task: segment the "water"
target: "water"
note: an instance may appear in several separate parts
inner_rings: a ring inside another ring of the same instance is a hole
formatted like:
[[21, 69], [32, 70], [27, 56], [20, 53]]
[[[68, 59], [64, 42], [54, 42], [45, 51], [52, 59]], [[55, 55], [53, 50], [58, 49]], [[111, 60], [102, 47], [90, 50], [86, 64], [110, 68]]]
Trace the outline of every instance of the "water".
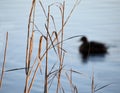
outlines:
[[[67, 51], [67, 53], [65, 57], [65, 61], [66, 69], [70, 69], [71, 68], [84, 74], [88, 76], [73, 74], [73, 83], [77, 86], [79, 93], [90, 93], [91, 91], [91, 79], [88, 77], [91, 77], [94, 70], [95, 80], [95, 85], [98, 85], [97, 88], [112, 83], [111, 85], [97, 92], [98, 93], [102, 93], [100, 92], [107, 93], [119, 93], [120, 91], [120, 52], [120, 17], [120, 1], [118, 0], [102, 0], [98, 1], [94, 0], [88, 1], [90, 0], [82, 0], [78, 7], [76, 8], [71, 17], [69, 21], [66, 25], [65, 32], [65, 38], [66, 38], [77, 35], [85, 35], [87, 36], [89, 40], [93, 40], [103, 42], [107, 44], [110, 48], [108, 49], [109, 53], [104, 57], [89, 57], [87, 61], [88, 62], [83, 62], [79, 54], [78, 50], [79, 44], [80, 46], [79, 38], [74, 38], [76, 39], [69, 40], [64, 43], [64, 47]], [[6, 70], [15, 68], [24, 67], [25, 61], [25, 56], [27, 29], [27, 25], [30, 7], [31, 5], [31, 1], [29, 0], [20, 0], [14, 1], [16, 0], [9, 1], [5, 0], [3, 1], [1, 0], [0, 3], [0, 59], [0, 68], [2, 67], [3, 57], [4, 48], [5, 42], [5, 35], [7, 30], [9, 33], [9, 43], [8, 47], [6, 64], [5, 68]], [[25, 75], [24, 70], [19, 70], [21, 71], [7, 72], [6, 72], [4, 76], [2, 88], [0, 89], [0, 93], [23, 93], [24, 89], [25, 79]], [[43, 78], [36, 78], [35, 82], [33, 86], [32, 93], [36, 93], [43, 92], [43, 87], [44, 79], [40, 73], [37, 77], [41, 77]], [[70, 90], [68, 86], [69, 82], [65, 79], [66, 77], [67, 76], [63, 75], [62, 84], [66, 91], [66, 93], [69, 93]], [[72, 4], [73, 4], [73, 0], [66, 2], [66, 15], [68, 14]], [[36, 13], [37, 18], [42, 21], [37, 21], [37, 24], [41, 23], [45, 18], [43, 17], [44, 13]], [[54, 63], [56, 60], [50, 54], [50, 58], [49, 60]], [[52, 86], [50, 93], [53, 93], [56, 88], [56, 86]], [[44, 2], [44, 6], [52, 2], [51, 1], [47, 2]], [[57, 20], [58, 18], [57, 22], [60, 22], [59, 18], [56, 14]], [[39, 26], [40, 29], [43, 29], [44, 23], [43, 26]], [[37, 38], [40, 34], [34, 34]], [[61, 24], [58, 24], [57, 28], [59, 28]], [[38, 7], [36, 11], [40, 11]], [[53, 11], [53, 13], [57, 12], [59, 11]], [[35, 46], [35, 49], [37, 49], [37, 46]], [[43, 15], [41, 16], [39, 18], [39, 15]], [[35, 45], [37, 42], [36, 40]], [[33, 54], [34, 55], [37, 53]]]

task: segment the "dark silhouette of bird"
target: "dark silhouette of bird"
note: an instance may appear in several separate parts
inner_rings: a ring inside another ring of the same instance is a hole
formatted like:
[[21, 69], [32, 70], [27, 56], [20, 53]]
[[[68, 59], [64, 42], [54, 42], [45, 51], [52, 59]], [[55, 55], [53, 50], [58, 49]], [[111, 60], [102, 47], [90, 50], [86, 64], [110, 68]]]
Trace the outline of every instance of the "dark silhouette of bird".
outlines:
[[79, 48], [79, 52], [84, 56], [82, 57], [86, 57], [90, 55], [103, 55], [107, 53], [107, 46], [106, 48], [105, 44], [98, 42], [93, 41], [89, 42], [87, 38], [87, 37], [84, 36], [79, 40], [83, 42], [82, 43], [80, 47]]

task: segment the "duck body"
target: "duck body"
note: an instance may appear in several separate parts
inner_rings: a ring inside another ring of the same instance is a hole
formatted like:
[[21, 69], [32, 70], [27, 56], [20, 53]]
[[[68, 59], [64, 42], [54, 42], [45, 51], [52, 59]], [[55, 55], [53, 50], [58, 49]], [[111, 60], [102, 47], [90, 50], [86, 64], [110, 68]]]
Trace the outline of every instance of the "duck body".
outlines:
[[81, 38], [82, 44], [79, 48], [79, 52], [85, 56], [90, 55], [97, 55], [106, 54], [107, 52], [107, 48], [103, 43], [95, 42], [94, 41], [88, 42], [87, 38], [85, 37], [83, 37]]

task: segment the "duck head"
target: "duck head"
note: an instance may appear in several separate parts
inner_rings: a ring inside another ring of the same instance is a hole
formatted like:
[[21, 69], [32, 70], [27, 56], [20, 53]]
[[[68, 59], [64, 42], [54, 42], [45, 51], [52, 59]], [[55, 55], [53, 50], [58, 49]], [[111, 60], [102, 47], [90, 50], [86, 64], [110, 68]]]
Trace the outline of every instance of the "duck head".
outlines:
[[87, 43], [88, 41], [87, 37], [83, 36], [80, 40], [81, 41], [84, 43]]

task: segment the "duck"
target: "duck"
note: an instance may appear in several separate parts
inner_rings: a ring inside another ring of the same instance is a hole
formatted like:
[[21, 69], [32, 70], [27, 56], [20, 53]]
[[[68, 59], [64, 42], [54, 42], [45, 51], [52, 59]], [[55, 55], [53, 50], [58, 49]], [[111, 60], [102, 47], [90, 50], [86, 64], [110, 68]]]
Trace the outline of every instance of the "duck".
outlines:
[[82, 43], [79, 48], [79, 52], [85, 57], [91, 55], [104, 55], [104, 54], [108, 53], [107, 50], [107, 48], [105, 44], [98, 42], [95, 41], [91, 41], [89, 42], [86, 36], [83, 36], [80, 40]]

